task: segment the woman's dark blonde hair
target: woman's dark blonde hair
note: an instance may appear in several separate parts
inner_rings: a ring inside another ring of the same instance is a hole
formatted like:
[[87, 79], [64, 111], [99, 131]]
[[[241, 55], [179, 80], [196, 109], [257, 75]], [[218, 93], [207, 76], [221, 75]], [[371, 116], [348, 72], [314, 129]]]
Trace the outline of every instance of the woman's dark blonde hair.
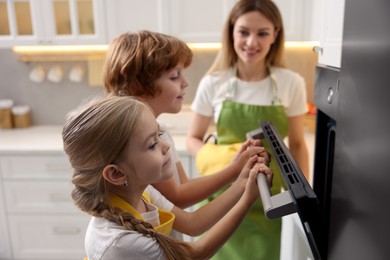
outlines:
[[103, 170], [108, 164], [121, 162], [123, 152], [132, 136], [145, 109], [149, 109], [147, 105], [131, 97], [110, 95], [103, 98], [95, 99], [79, 109], [69, 114], [65, 122], [62, 133], [64, 149], [74, 170], [72, 180], [74, 187], [71, 195], [76, 205], [83, 211], [93, 216], [102, 217], [114, 222], [129, 230], [134, 230], [157, 240], [164, 251], [168, 259], [188, 259], [189, 245], [183, 242], [167, 236], [155, 231], [151, 224], [138, 219], [132, 214], [110, 206], [108, 202], [108, 186], [102, 174]]
[[145, 95], [149, 97], [154, 97], [160, 93], [159, 87], [155, 85], [155, 81], [160, 77], [162, 73], [171, 69], [181, 62], [186, 68], [191, 64], [193, 55], [187, 44], [175, 37], [151, 31], [141, 30], [142, 31], [125, 33], [113, 40], [108, 51], [104, 67], [104, 86], [106, 91], [119, 95], [127, 95], [138, 96]]
[[279, 10], [272, 0], [239, 0], [232, 9], [225, 23], [222, 38], [222, 46], [213, 64], [207, 73], [211, 73], [227, 69], [234, 66], [238, 62], [238, 57], [234, 49], [233, 31], [235, 23], [239, 17], [249, 12], [256, 11], [260, 12], [268, 18], [273, 24], [277, 33], [277, 36], [266, 58], [266, 65], [284, 67], [284, 30], [282, 18]]

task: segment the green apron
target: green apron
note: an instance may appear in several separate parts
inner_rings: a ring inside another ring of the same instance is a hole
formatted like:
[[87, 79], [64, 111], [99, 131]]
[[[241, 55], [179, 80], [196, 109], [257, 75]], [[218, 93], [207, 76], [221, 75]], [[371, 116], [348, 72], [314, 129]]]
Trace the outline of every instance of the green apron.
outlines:
[[[212, 259], [231, 260], [244, 259], [279, 260], [280, 251], [281, 219], [273, 220], [269, 220], [264, 214], [260, 198], [252, 207], [250, 211], [234, 234]], [[271, 121], [275, 126], [283, 138], [287, 135], [288, 129], [288, 123], [284, 108], [280, 103], [280, 99], [278, 98], [277, 87], [271, 72], [271, 86], [273, 89], [274, 97], [269, 106], [248, 105], [231, 101], [229, 99], [234, 93], [234, 85], [230, 87], [227, 95], [227, 99], [223, 103], [220, 115], [217, 124], [218, 144], [228, 144], [246, 141], [246, 133], [259, 128], [262, 121]], [[273, 184], [271, 191], [272, 194], [277, 194], [284, 185], [275, 160], [271, 160], [270, 166], [274, 173]]]

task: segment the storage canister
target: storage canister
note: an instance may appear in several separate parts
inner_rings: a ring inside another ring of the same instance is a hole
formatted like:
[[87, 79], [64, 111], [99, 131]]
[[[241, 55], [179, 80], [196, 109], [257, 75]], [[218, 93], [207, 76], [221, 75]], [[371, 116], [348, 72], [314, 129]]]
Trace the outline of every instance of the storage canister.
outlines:
[[13, 105], [13, 100], [9, 99], [1, 99], [0, 102], [0, 128], [7, 129], [11, 128], [13, 127], [12, 120], [12, 114], [11, 109]]
[[23, 128], [30, 127], [31, 125], [31, 118], [30, 107], [28, 106], [22, 105], [18, 105], [20, 106], [16, 106], [12, 107], [12, 112], [14, 127], [17, 128]]

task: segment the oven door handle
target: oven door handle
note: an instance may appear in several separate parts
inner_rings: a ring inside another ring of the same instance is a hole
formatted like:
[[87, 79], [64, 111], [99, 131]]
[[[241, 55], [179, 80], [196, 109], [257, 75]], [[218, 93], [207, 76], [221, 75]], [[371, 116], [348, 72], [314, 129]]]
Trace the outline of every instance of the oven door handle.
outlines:
[[269, 219], [273, 219], [280, 218], [287, 215], [297, 212], [296, 208], [289, 192], [290, 191], [282, 191], [281, 193], [271, 196], [270, 190], [266, 180], [266, 176], [261, 173], [257, 175], [257, 182], [263, 206], [264, 213]]

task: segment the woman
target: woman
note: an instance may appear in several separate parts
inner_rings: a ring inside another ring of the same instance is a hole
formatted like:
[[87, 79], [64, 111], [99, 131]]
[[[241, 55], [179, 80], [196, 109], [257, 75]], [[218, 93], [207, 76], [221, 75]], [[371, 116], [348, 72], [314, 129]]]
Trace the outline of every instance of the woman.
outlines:
[[[245, 141], [247, 132], [257, 129], [260, 121], [272, 121], [283, 138], [287, 136], [289, 148], [292, 154], [307, 178], [308, 174], [308, 153], [304, 138], [304, 115], [307, 111], [305, 86], [303, 78], [297, 74], [284, 68], [283, 59], [284, 35], [282, 19], [279, 10], [271, 0], [241, 0], [233, 7], [224, 28], [223, 34], [222, 47], [214, 63], [199, 85], [196, 96], [191, 107], [194, 112], [187, 136], [187, 147], [192, 154], [197, 156], [197, 166], [199, 171], [204, 174], [209, 174], [208, 166], [221, 161], [218, 157], [217, 149], [211, 145], [204, 145], [203, 140], [210, 124], [213, 119], [217, 127], [217, 145], [226, 145], [240, 143]], [[273, 221], [266, 220], [261, 205], [257, 205], [252, 211], [235, 234], [219, 253], [222, 259], [279, 259], [281, 220]], [[279, 174], [275, 174], [273, 192], [279, 192], [283, 182]], [[272, 162], [270, 166], [277, 173], [276, 162]], [[259, 246], [263, 246], [262, 250], [256, 250]], [[229, 154], [233, 159], [234, 151]]]

